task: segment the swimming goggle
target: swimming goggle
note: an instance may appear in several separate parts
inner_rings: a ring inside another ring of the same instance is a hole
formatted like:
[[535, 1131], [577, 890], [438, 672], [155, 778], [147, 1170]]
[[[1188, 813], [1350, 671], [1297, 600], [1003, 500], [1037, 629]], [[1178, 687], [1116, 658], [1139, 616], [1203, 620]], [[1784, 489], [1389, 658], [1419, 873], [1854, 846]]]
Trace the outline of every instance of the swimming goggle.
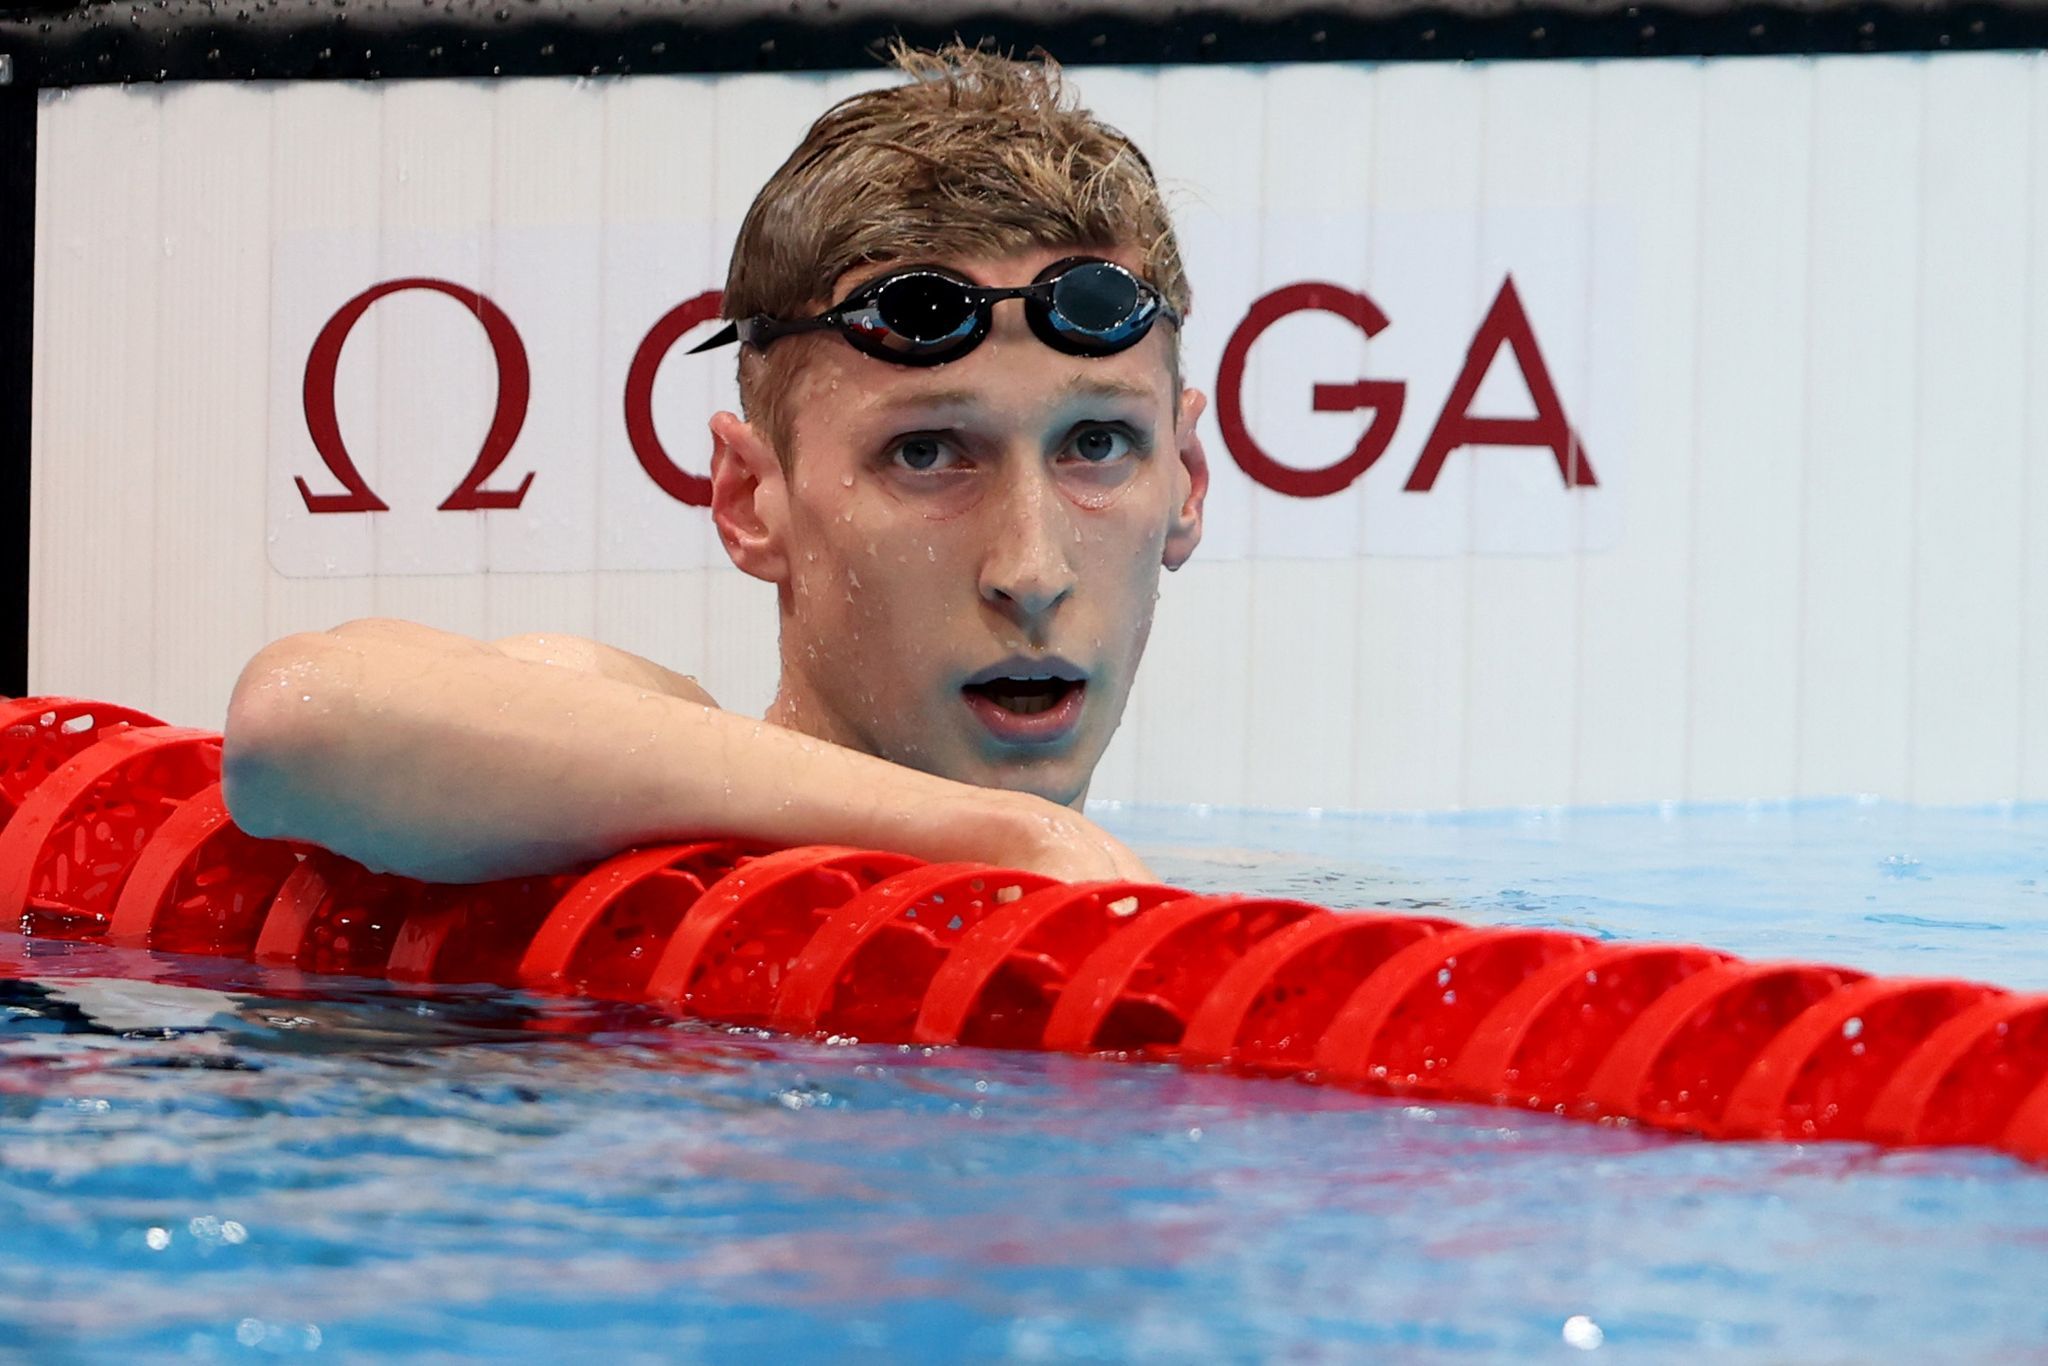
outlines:
[[782, 336], [836, 329], [861, 352], [899, 365], [930, 366], [954, 360], [973, 350], [989, 333], [996, 302], [1021, 298], [1031, 330], [1048, 346], [1068, 354], [1106, 357], [1139, 343], [1161, 316], [1178, 327], [1182, 319], [1154, 285], [1111, 261], [1079, 255], [1054, 262], [1025, 287], [985, 287], [936, 265], [913, 265], [884, 273], [854, 290], [843, 302], [816, 317], [784, 321], [763, 315], [735, 321], [692, 350], [692, 354], [739, 341], [763, 348]]

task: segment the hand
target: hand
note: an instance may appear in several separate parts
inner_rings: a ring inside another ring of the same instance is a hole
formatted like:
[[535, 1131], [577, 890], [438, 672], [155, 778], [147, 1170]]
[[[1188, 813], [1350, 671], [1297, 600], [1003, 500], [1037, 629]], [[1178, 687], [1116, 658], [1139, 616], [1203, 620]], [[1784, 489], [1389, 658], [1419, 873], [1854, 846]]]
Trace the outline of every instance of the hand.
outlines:
[[1151, 883], [1156, 880], [1144, 863], [1126, 846], [1078, 812], [1026, 793], [992, 793], [1000, 815], [991, 847], [974, 857], [1005, 867], [1035, 872], [1069, 882], [1116, 880]]

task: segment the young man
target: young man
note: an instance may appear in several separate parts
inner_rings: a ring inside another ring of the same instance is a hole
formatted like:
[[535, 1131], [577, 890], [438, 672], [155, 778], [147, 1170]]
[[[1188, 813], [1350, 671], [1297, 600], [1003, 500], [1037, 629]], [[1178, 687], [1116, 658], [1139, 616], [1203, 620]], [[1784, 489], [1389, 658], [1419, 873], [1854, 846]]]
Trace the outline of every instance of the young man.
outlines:
[[701, 834], [889, 848], [932, 859], [977, 859], [1073, 879], [1147, 875], [1133, 854], [1078, 814], [1094, 769], [1119, 720], [1149, 631], [1161, 567], [1177, 568], [1197, 546], [1208, 477], [1196, 426], [1204, 398], [1179, 384], [1178, 333], [1189, 292], [1170, 223], [1148, 164], [1129, 142], [1062, 96], [1057, 67], [956, 47], [934, 54], [898, 53], [908, 84], [851, 98], [826, 113], [759, 194], [737, 238], [724, 302], [738, 342], [743, 414], [713, 417], [712, 517], [736, 566], [778, 587], [781, 683], [764, 721], [724, 712], [689, 678], [594, 641], [532, 636], [485, 643], [407, 623], [372, 619], [272, 643], [249, 664], [235, 690], [226, 727], [225, 785], [234, 818], [253, 834], [312, 840], [381, 870], [460, 882], [559, 868], [649, 842]]

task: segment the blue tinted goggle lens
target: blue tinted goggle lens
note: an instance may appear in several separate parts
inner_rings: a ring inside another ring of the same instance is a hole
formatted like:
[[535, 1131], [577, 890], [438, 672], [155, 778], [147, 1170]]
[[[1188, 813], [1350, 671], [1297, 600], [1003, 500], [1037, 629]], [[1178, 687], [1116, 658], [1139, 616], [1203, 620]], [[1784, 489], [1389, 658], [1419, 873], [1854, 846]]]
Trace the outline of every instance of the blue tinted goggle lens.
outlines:
[[1136, 278], [1109, 262], [1077, 264], [1052, 280], [1051, 318], [1062, 331], [1110, 338], [1139, 315], [1144, 299]]

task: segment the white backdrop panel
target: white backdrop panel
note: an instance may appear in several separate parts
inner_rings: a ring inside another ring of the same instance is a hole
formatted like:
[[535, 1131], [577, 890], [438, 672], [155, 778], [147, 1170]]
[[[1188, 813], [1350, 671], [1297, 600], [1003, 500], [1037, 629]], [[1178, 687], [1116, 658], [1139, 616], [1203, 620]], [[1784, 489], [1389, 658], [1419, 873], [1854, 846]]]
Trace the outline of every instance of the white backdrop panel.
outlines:
[[[2048, 59], [1990, 56], [1078, 71], [1081, 94], [1148, 149], [1175, 204], [1198, 301], [1183, 347], [1188, 381], [1235, 405], [1243, 431], [1203, 420], [1215, 481], [1205, 547], [1165, 588], [1149, 660], [1095, 796], [1293, 807], [1415, 808], [1865, 792], [1943, 802], [2048, 799]], [[703, 510], [660, 490], [625, 423], [627, 378], [642, 341], [665, 314], [721, 285], [726, 251], [753, 192], [827, 104], [886, 75], [98, 88], [45, 96], [39, 143], [31, 686], [146, 705], [178, 721], [216, 726], [237, 669], [266, 638], [379, 612], [490, 637], [543, 629], [591, 634], [697, 675], [734, 707], [764, 706], [775, 681], [773, 592], [725, 566]], [[338, 352], [333, 401], [347, 453], [388, 511], [316, 515], [300, 494], [341, 488], [313, 445], [303, 394], [312, 341], [346, 301], [377, 284], [424, 275], [490, 300], [515, 325], [533, 380], [522, 432], [484, 490], [532, 489], [520, 507], [440, 511], [484, 441], [503, 375], [464, 298], [404, 289], [371, 306]], [[729, 361], [690, 362], [676, 346], [653, 372], [649, 422], [677, 478], [704, 472], [706, 414], [734, 402]], [[1485, 379], [1447, 419], [1534, 420], [1544, 409], [1515, 328], [1524, 330], [1571, 432], [1574, 484], [1546, 448], [1455, 443], [1430, 481], [1417, 466], [1457, 384]], [[1345, 404], [1363, 380], [1400, 382], [1405, 406], [1382, 455], [1344, 486], [1304, 496], [1300, 477], [1344, 458], [1380, 414]], [[1377, 336], [1327, 311], [1279, 316], [1229, 375], [1225, 347], [1272, 294], [1310, 284], [1382, 310]]]

